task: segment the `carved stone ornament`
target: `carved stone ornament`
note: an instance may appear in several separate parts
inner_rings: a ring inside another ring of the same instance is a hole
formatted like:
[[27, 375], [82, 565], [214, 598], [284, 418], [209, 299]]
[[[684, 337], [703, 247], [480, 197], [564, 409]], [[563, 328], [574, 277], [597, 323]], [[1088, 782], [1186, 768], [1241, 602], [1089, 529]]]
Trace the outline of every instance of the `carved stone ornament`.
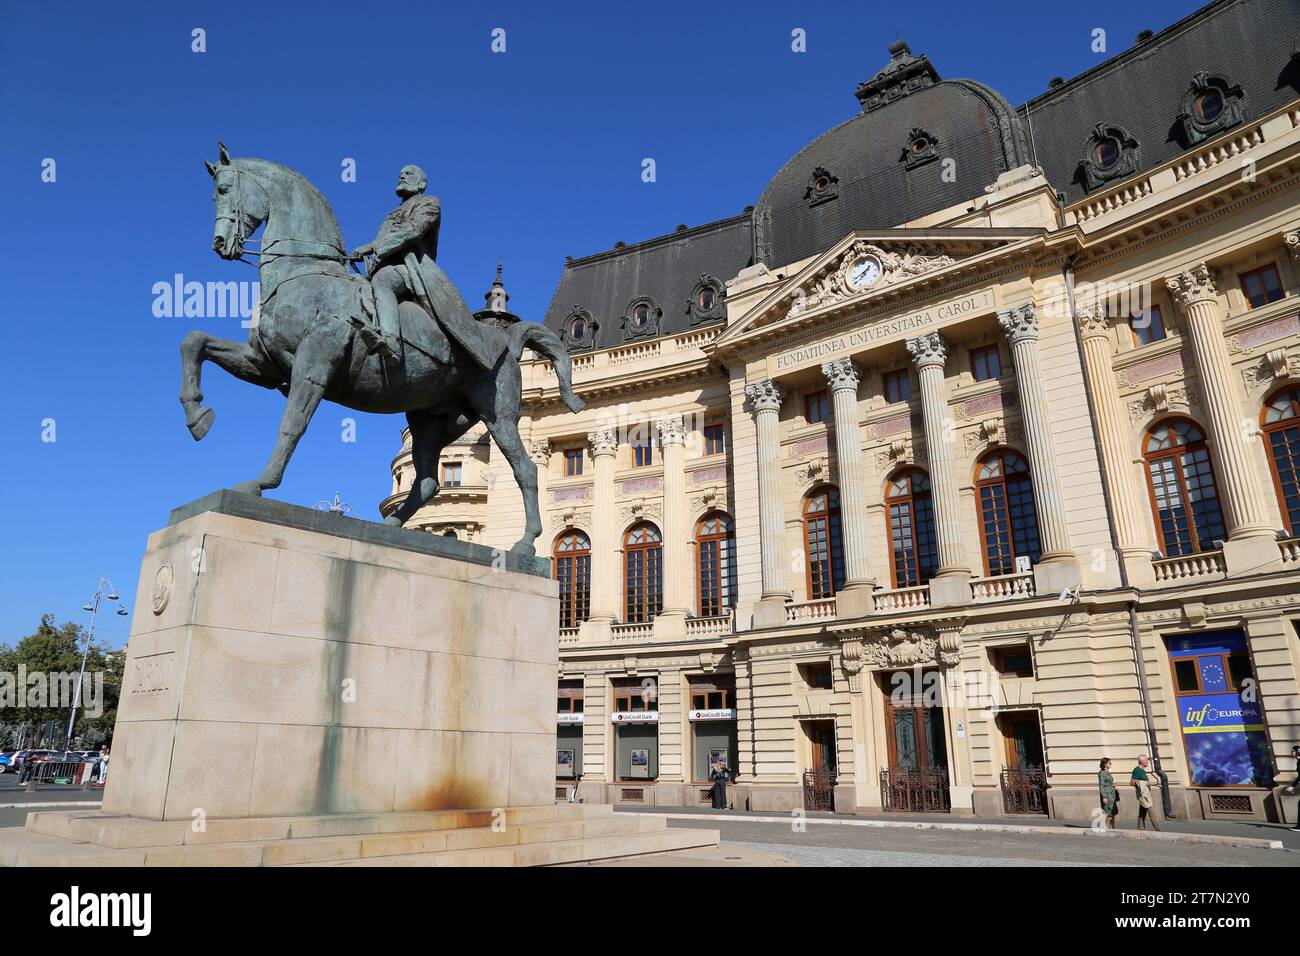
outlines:
[[617, 431], [612, 428], [606, 428], [589, 432], [587, 437], [592, 451], [593, 456], [616, 453], [618, 445]]
[[1039, 325], [1036, 310], [1032, 303], [1027, 303], [1018, 307], [998, 313], [998, 322], [1004, 334], [1013, 345], [1019, 342], [1036, 340], [1038, 336]]
[[[788, 315], [796, 315], [819, 307], [876, 291], [923, 274], [953, 265], [956, 260], [946, 254], [926, 252], [915, 246], [906, 247], [902, 252], [888, 251], [864, 240], [858, 240], [836, 260], [826, 265], [803, 286], [791, 293], [792, 302]], [[873, 256], [880, 262], [881, 274], [873, 283], [863, 288], [855, 288], [850, 279], [850, 274], [854, 264], [865, 256]]]
[[656, 424], [661, 446], [668, 445], [680, 445], [685, 443], [686, 429], [683, 415], [672, 415], [657, 419]]
[[821, 369], [832, 392], [842, 389], [856, 391], [862, 373], [849, 358], [845, 357], [821, 364]]
[[1143, 421], [1153, 413], [1165, 413], [1171, 411], [1190, 411], [1190, 405], [1186, 388], [1182, 386], [1168, 386], [1164, 384], [1157, 384], [1148, 388], [1140, 398], [1132, 400], [1128, 403], [1130, 422], [1137, 423]]
[[1101, 301], [1094, 300], [1086, 303], [1080, 303], [1077, 308], [1077, 316], [1084, 337], [1109, 337], [1109, 319], [1105, 303]]
[[948, 349], [947, 343], [941, 334], [936, 331], [927, 334], [907, 339], [906, 346], [914, 364], [918, 369], [931, 365], [944, 366]]
[[934, 637], [921, 632], [900, 628], [895, 628], [879, 635], [877, 639], [863, 644], [862, 656], [878, 667], [894, 667], [928, 663], [936, 661], [937, 642]]
[[782, 402], [786, 396], [785, 389], [773, 380], [768, 379], [745, 386], [745, 393], [751, 404], [751, 408], [754, 413], [769, 411], [778, 412]]
[[1300, 261], [1300, 230], [1285, 233], [1283, 237], [1285, 247], [1294, 260]]
[[174, 584], [174, 573], [170, 564], [162, 564], [155, 575], [154, 581], [151, 590], [151, 606], [154, 614], [159, 615], [165, 610], [169, 603]]
[[532, 461], [540, 466], [545, 466], [549, 461], [552, 451], [551, 443], [545, 439], [531, 440], [528, 447], [529, 455]]
[[941, 157], [938, 150], [939, 138], [923, 128], [913, 128], [910, 132], [907, 144], [903, 149], [900, 159], [904, 164], [905, 169], [910, 170], [937, 160]]
[[1212, 272], [1202, 261], [1166, 279], [1166, 287], [1182, 309], [1186, 309], [1198, 301], [1211, 300], [1217, 298], [1217, 290]]
[[824, 458], [814, 458], [798, 470], [796, 474], [801, 483], [810, 483], [825, 479], [828, 473], [828, 460]]

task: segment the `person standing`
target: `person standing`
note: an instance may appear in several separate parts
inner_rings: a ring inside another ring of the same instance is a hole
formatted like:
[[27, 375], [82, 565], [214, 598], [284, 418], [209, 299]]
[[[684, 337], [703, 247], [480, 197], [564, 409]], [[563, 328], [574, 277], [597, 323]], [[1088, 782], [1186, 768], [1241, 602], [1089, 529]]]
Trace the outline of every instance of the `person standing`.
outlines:
[[109, 747], [106, 744], [101, 747], [99, 758], [97, 783], [101, 785], [105, 784], [110, 751]]
[[712, 774], [713, 785], [711, 791], [712, 809], [727, 809], [726, 787], [729, 771], [725, 764], [718, 764]]
[[1116, 829], [1115, 822], [1118, 811], [1119, 795], [1110, 770], [1112, 763], [1111, 759], [1107, 757], [1100, 760], [1098, 779], [1101, 805], [1104, 815], [1106, 828], [1112, 830]]
[[[1295, 781], [1284, 789], [1287, 794], [1295, 794], [1297, 787], [1300, 787], [1300, 745], [1294, 745], [1292, 749], [1291, 753], [1297, 764], [1297, 776]], [[1297, 806], [1297, 822], [1290, 829], [1294, 831], [1300, 831], [1300, 803]]]
[[1130, 781], [1136, 792], [1139, 807], [1138, 814], [1138, 829], [1144, 831], [1149, 817], [1152, 829], [1156, 831], [1160, 831], [1153, 809], [1153, 802], [1151, 792], [1151, 777], [1160, 778], [1150, 766], [1150, 761], [1147, 754], [1139, 754], [1137, 766], [1133, 769]]

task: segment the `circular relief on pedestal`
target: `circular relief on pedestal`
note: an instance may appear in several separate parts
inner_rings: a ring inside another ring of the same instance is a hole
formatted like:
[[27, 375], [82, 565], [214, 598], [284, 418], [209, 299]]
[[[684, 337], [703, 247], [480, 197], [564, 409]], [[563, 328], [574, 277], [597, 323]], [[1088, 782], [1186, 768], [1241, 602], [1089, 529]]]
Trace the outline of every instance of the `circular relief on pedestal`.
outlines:
[[153, 612], [157, 615], [161, 614], [168, 605], [172, 590], [174, 579], [174, 574], [170, 565], [164, 564], [158, 570], [155, 576], [151, 592], [151, 600]]

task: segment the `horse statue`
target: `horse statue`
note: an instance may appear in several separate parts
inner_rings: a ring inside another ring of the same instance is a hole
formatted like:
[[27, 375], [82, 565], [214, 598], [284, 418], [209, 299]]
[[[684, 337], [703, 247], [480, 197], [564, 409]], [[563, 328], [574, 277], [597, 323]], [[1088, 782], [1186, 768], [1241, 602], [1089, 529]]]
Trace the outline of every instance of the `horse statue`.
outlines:
[[362, 412], [405, 413], [411, 434], [415, 479], [408, 494], [386, 523], [402, 525], [439, 491], [436, 468], [443, 448], [481, 420], [509, 464], [522, 494], [526, 515], [525, 531], [511, 551], [530, 556], [542, 529], [537, 496], [537, 473], [517, 430], [523, 378], [518, 364], [524, 348], [532, 348], [553, 362], [565, 406], [576, 413], [585, 405], [572, 390], [569, 354], [559, 336], [536, 322], [517, 322], [506, 330], [475, 320], [453, 286], [438, 301], [464, 311], [455, 320], [472, 325], [492, 362], [490, 369], [478, 365], [419, 302], [400, 302], [401, 350], [395, 362], [365, 346], [357, 329], [375, 301], [367, 280], [351, 272], [338, 223], [327, 201], [307, 179], [292, 169], [263, 159], [230, 156], [220, 143], [218, 164], [204, 162], [214, 182], [215, 216], [213, 250], [225, 260], [243, 259], [245, 242], [263, 224], [258, 264], [261, 292], [260, 312], [246, 344], [193, 330], [182, 341], [182, 388], [179, 396], [191, 435], [200, 441], [214, 424], [214, 410], [202, 405], [201, 365], [210, 360], [241, 380], [284, 392], [287, 399], [274, 449], [260, 476], [233, 486], [235, 491], [257, 495], [279, 486], [289, 459], [323, 398]]

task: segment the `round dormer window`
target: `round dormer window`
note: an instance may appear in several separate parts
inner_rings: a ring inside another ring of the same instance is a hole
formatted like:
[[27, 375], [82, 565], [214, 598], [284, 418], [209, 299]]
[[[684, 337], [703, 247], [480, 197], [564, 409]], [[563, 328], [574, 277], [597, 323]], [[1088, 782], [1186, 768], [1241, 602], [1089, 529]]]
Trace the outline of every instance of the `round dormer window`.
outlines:
[[580, 317], [576, 317], [570, 322], [569, 331], [570, 337], [575, 340], [580, 340], [584, 337], [586, 330], [586, 321]]
[[644, 303], [639, 303], [634, 308], [632, 312], [632, 324], [637, 328], [642, 328], [646, 327], [650, 319], [650, 309], [648, 304]]
[[1101, 170], [1110, 170], [1119, 162], [1122, 152], [1122, 146], [1118, 139], [1112, 136], [1107, 136], [1096, 144], [1093, 154], [1093, 160], [1096, 167]]
[[705, 287], [698, 292], [697, 300], [697, 304], [702, 311], [707, 311], [713, 309], [716, 303], [716, 291], [710, 287]]
[[1197, 118], [1200, 122], [1211, 123], [1218, 119], [1224, 110], [1224, 102], [1222, 94], [1218, 90], [1210, 89], [1197, 96], [1194, 105]]

